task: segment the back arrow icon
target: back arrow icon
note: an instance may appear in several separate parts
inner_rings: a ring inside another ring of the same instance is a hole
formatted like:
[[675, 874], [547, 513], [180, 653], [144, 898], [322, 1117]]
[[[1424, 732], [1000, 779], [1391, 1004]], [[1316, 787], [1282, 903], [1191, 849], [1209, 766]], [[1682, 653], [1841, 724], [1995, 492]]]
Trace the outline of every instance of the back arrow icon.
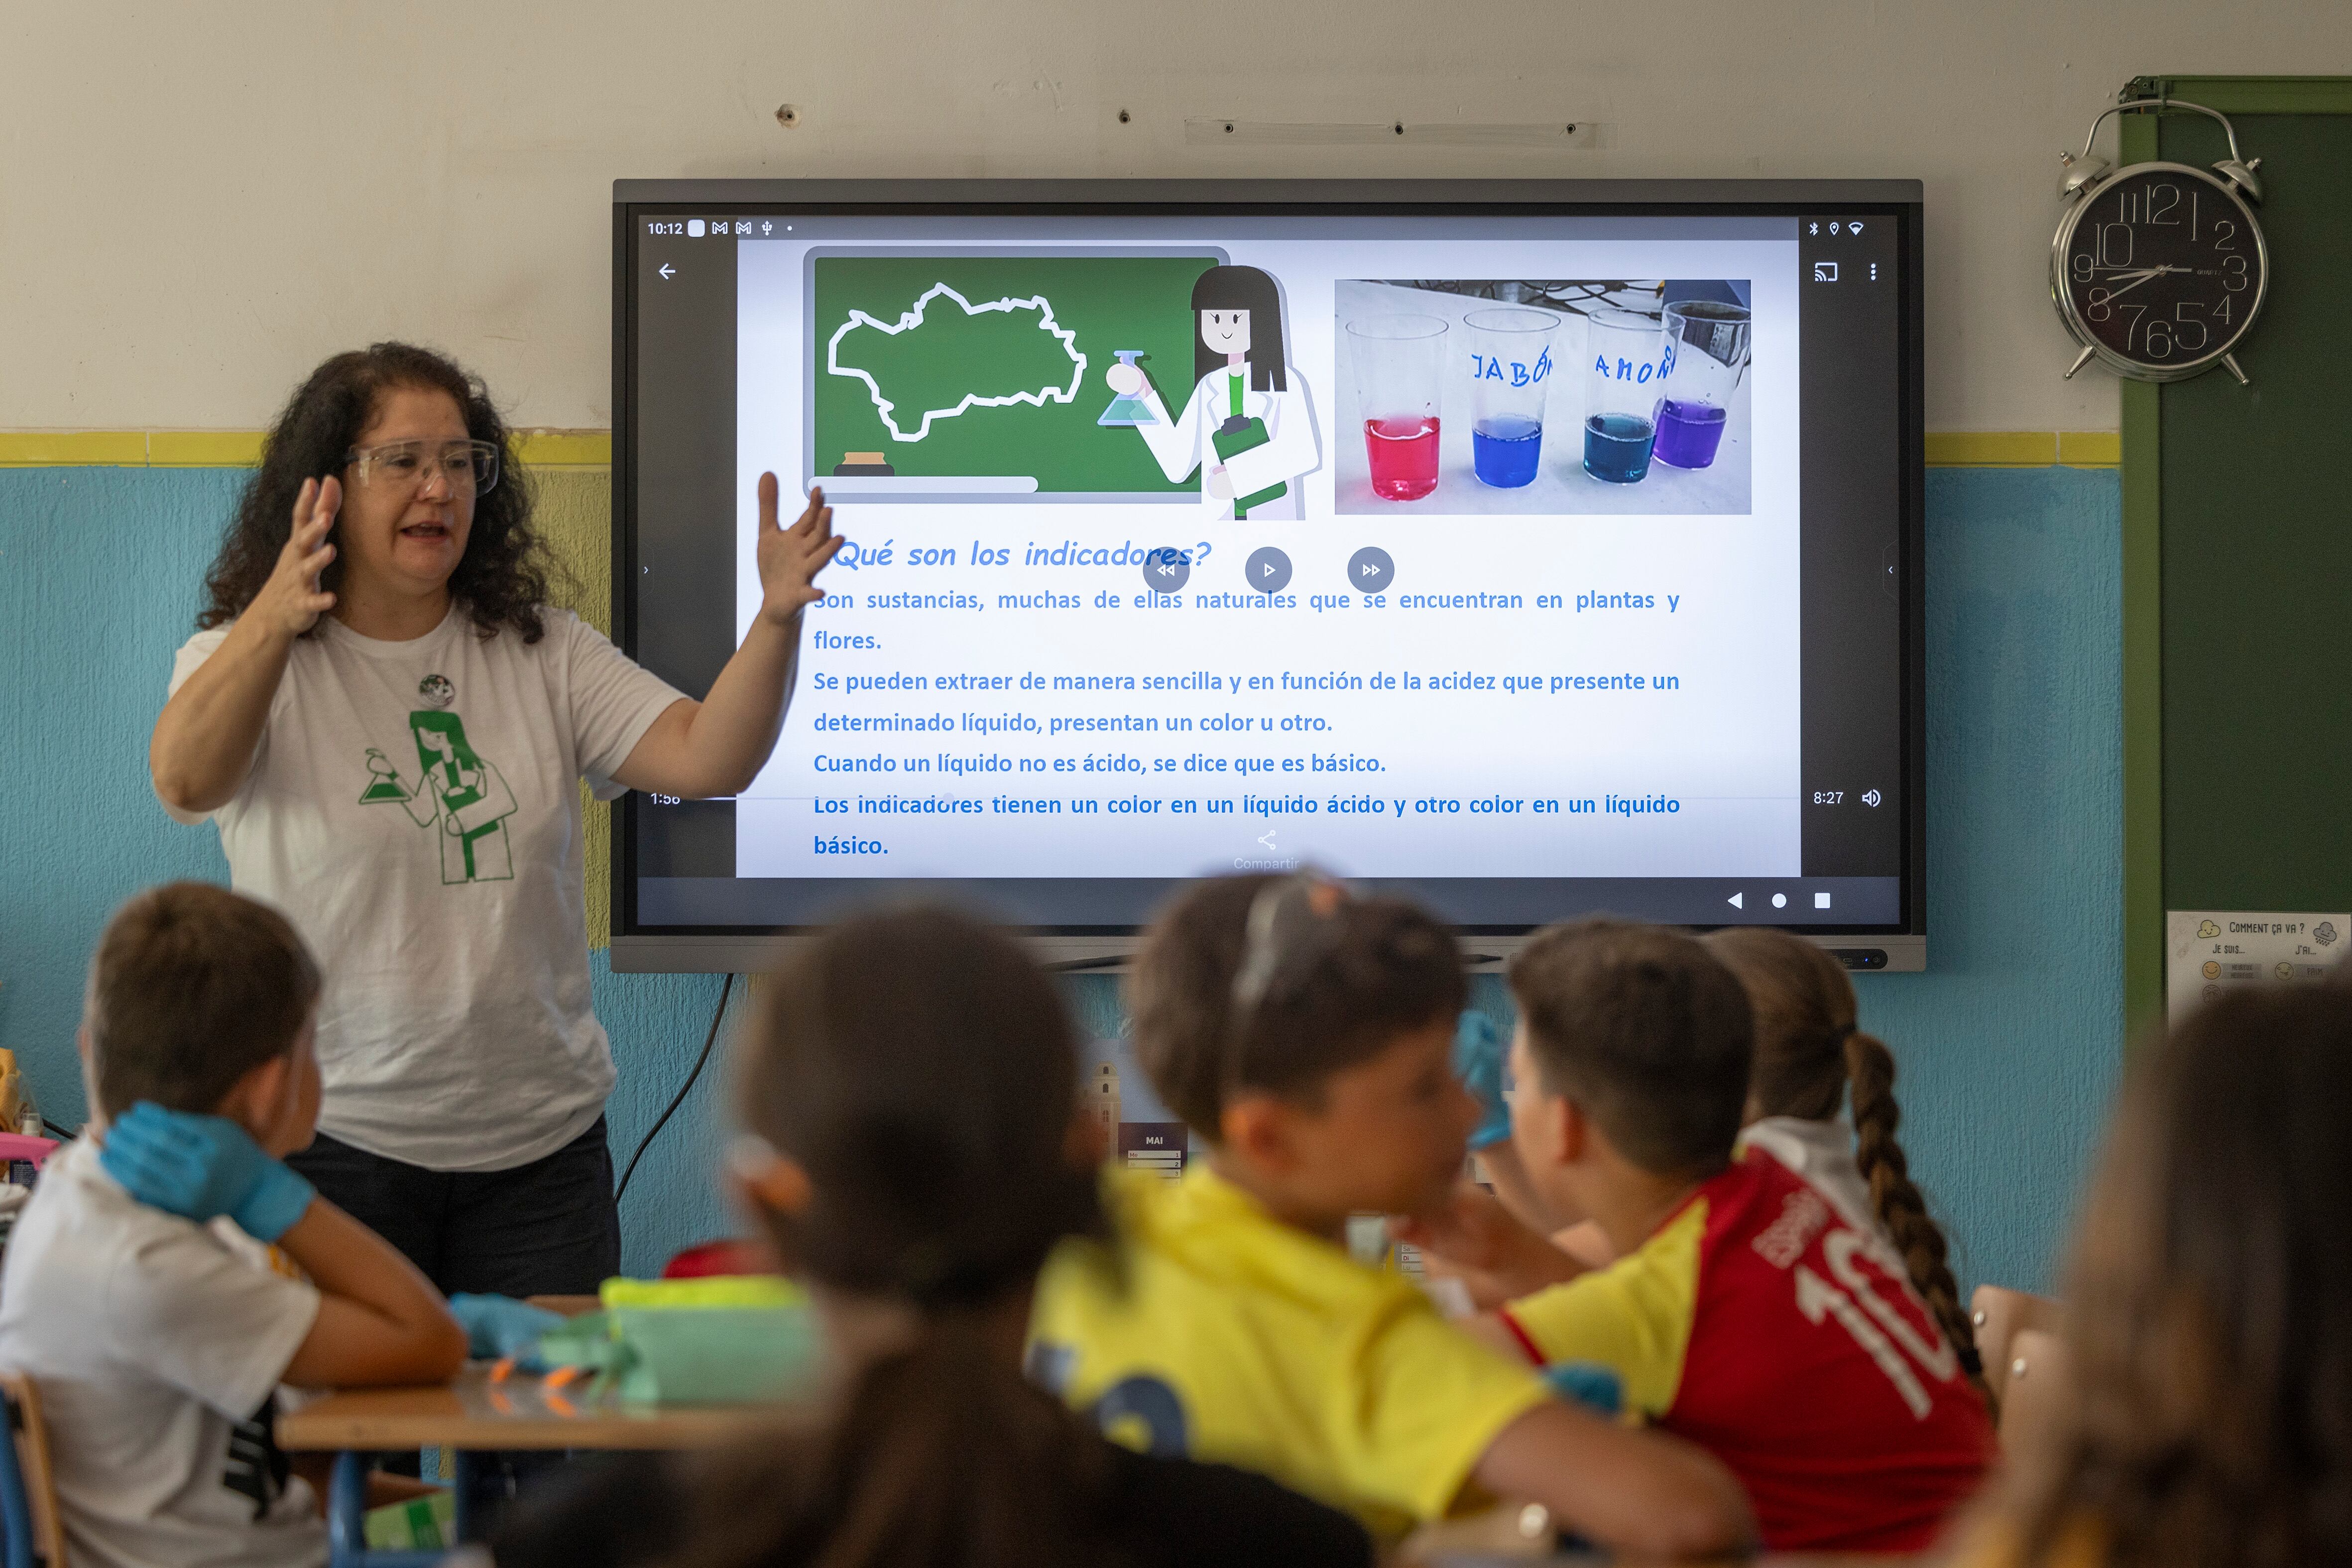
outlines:
[[674, 267], [666, 263], [657, 269], [657, 274], [666, 280], [674, 275]]

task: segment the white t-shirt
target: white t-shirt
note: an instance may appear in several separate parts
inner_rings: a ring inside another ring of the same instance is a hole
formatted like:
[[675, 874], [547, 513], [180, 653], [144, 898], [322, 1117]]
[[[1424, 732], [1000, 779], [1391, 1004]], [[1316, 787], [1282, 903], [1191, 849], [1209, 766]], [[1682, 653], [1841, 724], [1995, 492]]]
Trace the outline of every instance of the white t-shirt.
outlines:
[[278, 1382], [315, 1322], [320, 1298], [315, 1287], [270, 1270], [266, 1249], [222, 1220], [219, 1232], [137, 1203], [100, 1168], [96, 1146], [84, 1137], [51, 1157], [10, 1239], [0, 1285], [0, 1365], [31, 1375], [43, 1406], [69, 1561], [77, 1568], [193, 1568], [233, 1564], [305, 1568], [326, 1562], [328, 1542], [315, 1499], [306, 1482], [290, 1475], [274, 1437]]
[[[511, 1169], [559, 1149], [595, 1122], [614, 1080], [606, 1035], [592, 1012], [585, 927], [581, 777], [604, 800], [625, 792], [610, 779], [657, 716], [682, 695], [567, 612], [542, 609], [545, 636], [529, 646], [509, 630], [483, 642], [459, 606], [430, 634], [404, 643], [361, 637], [330, 617], [292, 649], [249, 774], [234, 798], [214, 813], [236, 888], [280, 907], [317, 954], [326, 977], [316, 1040], [325, 1091], [319, 1127], [332, 1137], [378, 1155], [443, 1171]], [[191, 637], [174, 660], [173, 692], [222, 643], [226, 627]]]

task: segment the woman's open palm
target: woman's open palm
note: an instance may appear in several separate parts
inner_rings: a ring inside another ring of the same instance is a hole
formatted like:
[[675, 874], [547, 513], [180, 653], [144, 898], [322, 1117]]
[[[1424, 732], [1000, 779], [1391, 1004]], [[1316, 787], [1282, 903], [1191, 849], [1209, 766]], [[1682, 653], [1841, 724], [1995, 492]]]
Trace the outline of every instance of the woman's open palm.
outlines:
[[335, 558], [335, 548], [325, 540], [334, 523], [341, 497], [340, 482], [331, 476], [321, 480], [306, 480], [295, 502], [289, 538], [271, 573], [245, 612], [271, 631], [294, 638], [308, 632], [335, 602], [335, 595], [320, 588], [320, 575]]
[[833, 558], [845, 541], [832, 532], [832, 508], [825, 505], [822, 487], [813, 488], [805, 510], [790, 528], [779, 527], [777, 478], [772, 473], [763, 473], [759, 483], [760, 517], [756, 556], [763, 596], [761, 617], [779, 627], [790, 627], [805, 606], [826, 597], [812, 580]]

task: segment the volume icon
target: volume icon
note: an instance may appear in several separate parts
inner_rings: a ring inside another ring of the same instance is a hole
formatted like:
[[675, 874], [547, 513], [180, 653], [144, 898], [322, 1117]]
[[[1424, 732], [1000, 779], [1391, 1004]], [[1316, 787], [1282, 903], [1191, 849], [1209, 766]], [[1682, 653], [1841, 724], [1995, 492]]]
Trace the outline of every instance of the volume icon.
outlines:
[[1874, 808], [1882, 803], [1884, 797], [1878, 789], [1873, 788], [1860, 796], [1864, 804]]

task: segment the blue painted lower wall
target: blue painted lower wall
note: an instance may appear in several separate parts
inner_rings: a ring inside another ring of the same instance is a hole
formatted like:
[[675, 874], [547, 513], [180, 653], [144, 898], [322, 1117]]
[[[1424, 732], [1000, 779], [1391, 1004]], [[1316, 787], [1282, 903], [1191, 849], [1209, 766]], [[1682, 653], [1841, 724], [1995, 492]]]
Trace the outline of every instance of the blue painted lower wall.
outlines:
[[[1962, 1279], [2044, 1287], [2120, 1064], [2120, 503], [2113, 472], [1946, 469], [1928, 475], [1929, 907], [1932, 973], [1862, 977], [1864, 1021], [1896, 1051], [1911, 1165], [1955, 1238]], [[240, 476], [208, 470], [29, 469], [0, 472], [0, 744], [12, 766], [0, 821], [0, 1044], [20, 1053], [45, 1109], [67, 1124], [84, 1114], [73, 1042], [84, 964], [108, 911], [131, 890], [176, 876], [226, 877], [214, 834], [173, 826], [153, 802], [146, 782], [145, 741]], [[717, 977], [616, 976], [593, 954], [595, 1007], [612, 1036], [621, 1078], [610, 1108], [616, 1158], [624, 1160], [683, 1081], [709, 1029]], [[731, 1226], [712, 1174], [724, 1131], [724, 1049], [638, 1171], [624, 1207], [626, 1267], [646, 1272], [677, 1249]], [[1115, 1034], [1123, 1020], [1114, 980], [1090, 976], [1066, 987], [1085, 1030]], [[1481, 979], [1480, 1005], [1508, 1013], [1499, 983]]]

